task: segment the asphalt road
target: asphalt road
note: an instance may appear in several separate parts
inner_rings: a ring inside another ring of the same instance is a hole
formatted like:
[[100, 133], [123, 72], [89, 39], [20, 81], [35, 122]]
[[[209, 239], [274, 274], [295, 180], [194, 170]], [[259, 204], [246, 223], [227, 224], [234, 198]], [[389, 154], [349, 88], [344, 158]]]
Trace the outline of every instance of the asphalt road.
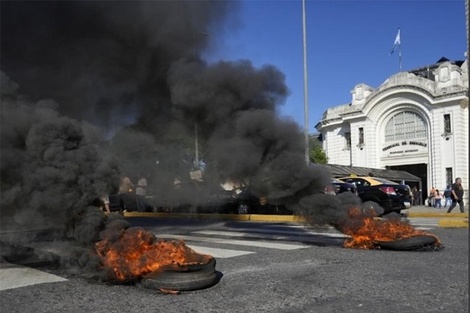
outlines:
[[[43, 275], [54, 274], [55, 282], [29, 285], [0, 291], [1, 312], [378, 312], [430, 312], [447, 313], [468, 312], [468, 229], [448, 229], [434, 227], [432, 223], [422, 226], [439, 237], [445, 248], [439, 251], [427, 252], [342, 249], [342, 236], [333, 230], [326, 228], [305, 228], [290, 224], [249, 222], [189, 220], [166, 220], [138, 218], [132, 220], [133, 225], [143, 226], [160, 237], [182, 238], [199, 253], [212, 252], [217, 261], [216, 269], [222, 277], [216, 285], [206, 289], [186, 292], [176, 295], [164, 295], [157, 291], [136, 286], [113, 285], [73, 275], [63, 269], [47, 267], [38, 268]], [[0, 270], [0, 280], [4, 281], [6, 273]], [[22, 276], [34, 274], [22, 272]], [[18, 271], [22, 268], [13, 265]]]

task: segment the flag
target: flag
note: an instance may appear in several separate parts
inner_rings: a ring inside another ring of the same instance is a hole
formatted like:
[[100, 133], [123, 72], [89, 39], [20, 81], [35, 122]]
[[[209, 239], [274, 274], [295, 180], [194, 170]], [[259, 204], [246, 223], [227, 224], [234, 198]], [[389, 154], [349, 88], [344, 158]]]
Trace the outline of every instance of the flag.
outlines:
[[393, 53], [398, 46], [401, 45], [400, 30], [400, 28], [399, 28], [391, 51], [390, 54], [390, 55], [393, 54]]

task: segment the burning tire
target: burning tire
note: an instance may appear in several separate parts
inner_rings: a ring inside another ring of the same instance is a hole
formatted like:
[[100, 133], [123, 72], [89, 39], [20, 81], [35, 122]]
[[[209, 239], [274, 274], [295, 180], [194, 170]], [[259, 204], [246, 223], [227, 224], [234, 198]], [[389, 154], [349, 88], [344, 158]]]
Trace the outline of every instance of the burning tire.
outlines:
[[377, 246], [382, 249], [393, 250], [400, 250], [404, 251], [417, 250], [426, 250], [429, 248], [436, 247], [437, 240], [434, 236], [424, 235], [416, 236], [402, 239], [398, 240], [388, 241], [383, 241], [377, 242]]
[[213, 285], [217, 282], [218, 276], [215, 270], [216, 261], [213, 257], [207, 264], [200, 264], [190, 265], [187, 270], [181, 271], [170, 270], [157, 273], [152, 273], [145, 275], [141, 281], [141, 286], [150, 289], [181, 291], [186, 291], [197, 290], [207, 288]]

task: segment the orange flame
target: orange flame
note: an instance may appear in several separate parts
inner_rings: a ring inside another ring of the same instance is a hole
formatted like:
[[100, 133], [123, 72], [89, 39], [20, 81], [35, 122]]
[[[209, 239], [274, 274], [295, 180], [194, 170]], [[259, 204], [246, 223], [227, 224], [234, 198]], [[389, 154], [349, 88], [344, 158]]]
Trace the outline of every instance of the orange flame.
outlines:
[[133, 227], [125, 230], [118, 237], [107, 234], [108, 236], [95, 244], [95, 251], [99, 255], [103, 269], [107, 271], [108, 277], [112, 280], [116, 280], [120, 282], [127, 282], [148, 273], [162, 271], [167, 269], [184, 270], [190, 265], [195, 264], [207, 264], [213, 257], [209, 255], [199, 254], [190, 248], [181, 240], [159, 240], [150, 232], [138, 227]]
[[350, 219], [340, 225], [340, 230], [345, 234], [351, 236], [344, 243], [344, 247], [360, 249], [372, 249], [376, 247], [378, 242], [382, 241], [393, 241], [418, 236], [427, 235], [436, 238], [434, 245], [439, 246], [441, 245], [440, 241], [435, 235], [416, 229], [409, 223], [398, 218], [394, 219], [376, 219], [371, 212], [364, 213], [358, 208], [351, 208], [348, 213]]

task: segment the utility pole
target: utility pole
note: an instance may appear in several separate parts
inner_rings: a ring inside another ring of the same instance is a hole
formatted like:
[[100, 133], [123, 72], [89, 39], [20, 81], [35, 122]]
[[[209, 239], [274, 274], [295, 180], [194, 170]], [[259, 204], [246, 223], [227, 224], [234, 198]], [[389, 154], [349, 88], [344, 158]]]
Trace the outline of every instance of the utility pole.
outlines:
[[196, 121], [195, 126], [195, 165], [196, 167], [199, 166], [199, 159], [198, 136], [198, 126]]
[[305, 161], [308, 166], [310, 162], [309, 155], [308, 120], [308, 86], [307, 81], [308, 83], [307, 74], [307, 55], [306, 32], [306, 15], [305, 4], [306, 0], [302, 0], [302, 9], [303, 31], [303, 55], [304, 77], [304, 127]]

